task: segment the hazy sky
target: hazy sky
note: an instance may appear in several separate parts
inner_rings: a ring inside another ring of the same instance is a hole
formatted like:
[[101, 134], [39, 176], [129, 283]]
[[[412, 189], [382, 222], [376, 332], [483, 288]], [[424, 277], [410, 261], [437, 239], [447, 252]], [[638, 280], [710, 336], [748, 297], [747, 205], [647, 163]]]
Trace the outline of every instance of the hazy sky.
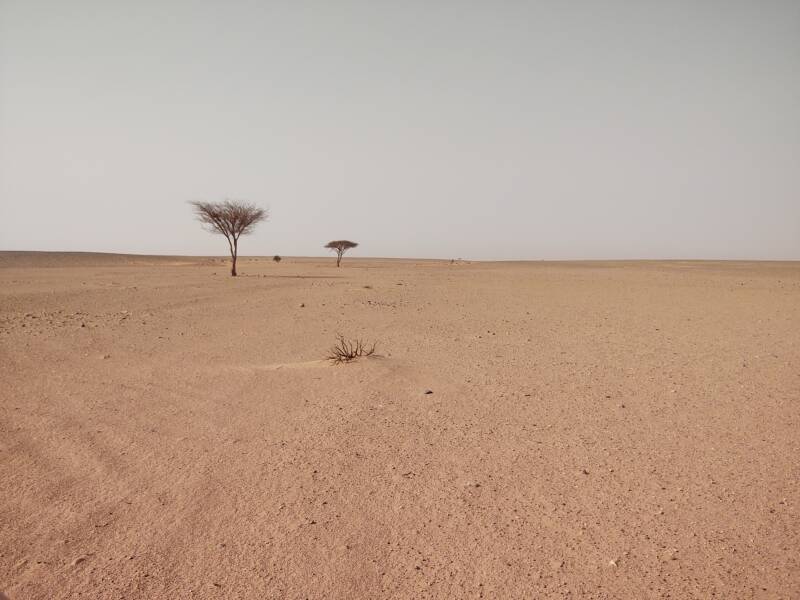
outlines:
[[204, 232], [189, 211], [187, 200], [242, 198], [270, 207], [272, 218], [242, 243], [242, 254], [322, 255], [329, 239], [348, 238], [362, 243], [354, 255], [486, 258], [800, 258], [800, 4], [798, 0], [615, 1], [353, 2], [0, 0], [0, 249], [75, 250], [153, 253], [224, 254], [225, 240]]

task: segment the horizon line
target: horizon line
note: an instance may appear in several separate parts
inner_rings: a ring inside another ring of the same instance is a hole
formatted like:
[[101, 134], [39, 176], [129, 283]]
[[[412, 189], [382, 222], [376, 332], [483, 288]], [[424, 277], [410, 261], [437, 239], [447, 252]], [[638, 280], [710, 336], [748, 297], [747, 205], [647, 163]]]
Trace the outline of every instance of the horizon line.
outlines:
[[[501, 258], [491, 259], [427, 257], [406, 256], [402, 257], [372, 256], [347, 256], [347, 261], [360, 260], [399, 260], [473, 262], [489, 263], [494, 262], [672, 262], [787, 262], [791, 263], [800, 262], [800, 258], [680, 258], [676, 257], [664, 258], [625, 258], [613, 257], [591, 258]], [[50, 254], [79, 254], [121, 256], [172, 258], [181, 258], [230, 259], [230, 255], [218, 254], [170, 254], [126, 252], [68, 250], [0, 250], [0, 255], [13, 253], [20, 254], [27, 253]], [[281, 255], [282, 259], [313, 259], [326, 260], [331, 259], [332, 255]], [[271, 259], [278, 254], [259, 254], [245, 255], [239, 254], [238, 259], [258, 258]]]

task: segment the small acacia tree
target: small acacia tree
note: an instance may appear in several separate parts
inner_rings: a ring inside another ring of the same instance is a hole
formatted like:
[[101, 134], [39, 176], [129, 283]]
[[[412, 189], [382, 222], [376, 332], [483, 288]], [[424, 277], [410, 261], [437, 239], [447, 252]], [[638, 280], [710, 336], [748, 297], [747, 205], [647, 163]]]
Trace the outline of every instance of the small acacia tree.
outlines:
[[237, 276], [236, 266], [238, 251], [238, 243], [240, 236], [250, 234], [259, 222], [266, 220], [268, 216], [267, 210], [245, 202], [230, 200], [226, 200], [222, 202], [216, 203], [197, 201], [189, 203], [194, 207], [194, 211], [199, 221], [205, 225], [210, 232], [224, 235], [228, 242], [232, 261], [231, 276]]
[[339, 267], [343, 254], [349, 249], [357, 247], [358, 243], [346, 240], [335, 240], [337, 241], [332, 241], [325, 245], [325, 248], [329, 249], [336, 252], [337, 256], [336, 266]]

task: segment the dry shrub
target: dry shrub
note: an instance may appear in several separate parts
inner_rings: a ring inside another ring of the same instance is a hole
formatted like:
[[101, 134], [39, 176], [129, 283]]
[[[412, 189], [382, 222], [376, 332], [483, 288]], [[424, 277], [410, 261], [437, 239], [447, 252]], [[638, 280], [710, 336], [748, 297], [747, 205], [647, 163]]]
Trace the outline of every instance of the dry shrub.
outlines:
[[376, 342], [369, 346], [365, 345], [361, 339], [347, 340], [343, 335], [337, 335], [337, 343], [330, 349], [326, 358], [335, 364], [348, 363], [360, 357], [367, 357], [374, 354], [376, 347]]

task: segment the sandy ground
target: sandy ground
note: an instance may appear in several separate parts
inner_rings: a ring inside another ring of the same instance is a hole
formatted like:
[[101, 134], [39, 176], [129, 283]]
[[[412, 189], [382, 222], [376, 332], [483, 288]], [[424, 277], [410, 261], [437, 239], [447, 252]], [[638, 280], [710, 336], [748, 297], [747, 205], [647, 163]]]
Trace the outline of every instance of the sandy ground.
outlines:
[[[227, 277], [227, 265], [210, 260], [4, 253], [0, 265], [0, 588], [10, 600], [69, 598], [800, 598], [800, 263], [475, 263], [345, 260], [340, 270], [330, 260], [244, 260], [239, 278]], [[340, 367], [321, 362], [336, 333], [377, 341], [380, 356]]]

